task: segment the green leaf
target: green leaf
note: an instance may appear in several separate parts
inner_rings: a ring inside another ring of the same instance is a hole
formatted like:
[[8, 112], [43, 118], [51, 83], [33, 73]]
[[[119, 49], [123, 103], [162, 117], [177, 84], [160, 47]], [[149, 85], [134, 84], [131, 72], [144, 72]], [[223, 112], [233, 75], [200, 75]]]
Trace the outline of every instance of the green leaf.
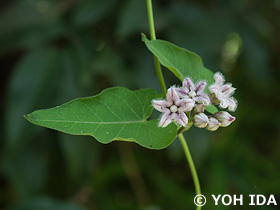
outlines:
[[25, 118], [34, 124], [64, 132], [65, 133], [76, 135], [89, 135], [95, 137], [100, 143], [108, 143], [115, 140], [119, 140], [135, 142], [146, 148], [153, 149], [161, 149], [167, 147], [175, 139], [177, 131], [177, 126], [173, 123], [165, 128], [160, 128], [157, 126], [158, 120], [153, 120], [147, 121], [146, 119], [150, 116], [153, 109], [151, 105], [151, 100], [162, 96], [151, 89], [133, 91], [120, 87], [116, 87], [105, 90], [96, 96], [76, 99], [65, 104], [51, 109], [39, 110], [25, 116]]
[[214, 83], [213, 72], [212, 72], [204, 67], [202, 60], [198, 55], [192, 52], [185, 49], [179, 47], [169, 42], [162, 40], [149, 40], [142, 34], [142, 39], [145, 43], [147, 47], [159, 60], [161, 64], [170, 70], [171, 70], [182, 82], [184, 78], [189, 77], [195, 82], [197, 82], [200, 80], [205, 80], [209, 84]]
[[[211, 71], [204, 67], [202, 60], [198, 55], [194, 53], [183, 48], [181, 48], [169, 42], [162, 40], [148, 40], [144, 34], [142, 34], [142, 41], [144, 41], [148, 49], [158, 58], [160, 63], [167, 68], [173, 72], [175, 76], [179, 78], [182, 82], [186, 77], [189, 77], [195, 82], [202, 80], [206, 81], [208, 85], [214, 83], [213, 75], [215, 75]], [[214, 113], [218, 111], [216, 107], [211, 105], [205, 108], [209, 113]], [[206, 93], [208, 90], [206, 88]]]
[[212, 114], [216, 113], [217, 111], [218, 113], [218, 110], [216, 106], [212, 105], [205, 107], [206, 111]]

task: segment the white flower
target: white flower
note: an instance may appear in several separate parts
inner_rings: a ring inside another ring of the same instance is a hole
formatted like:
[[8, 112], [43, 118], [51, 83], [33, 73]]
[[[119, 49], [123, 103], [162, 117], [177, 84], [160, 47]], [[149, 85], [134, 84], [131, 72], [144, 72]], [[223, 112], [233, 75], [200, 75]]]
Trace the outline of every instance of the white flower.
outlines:
[[230, 83], [224, 84], [225, 81], [223, 75], [219, 72], [214, 74], [215, 83], [210, 86], [209, 89], [210, 93], [214, 94], [214, 97], [217, 97], [215, 98], [211, 98], [213, 104], [216, 104], [216, 100], [217, 101], [221, 108], [227, 108], [231, 111], [235, 111], [237, 107], [237, 102], [235, 98], [231, 97], [234, 92], [236, 88], [232, 87], [232, 86]]
[[167, 100], [154, 100], [153, 99], [152, 104], [156, 110], [157, 110], [164, 113], [163, 114], [160, 121], [159, 122], [158, 126], [161, 127], [165, 127], [172, 122], [172, 120], [184, 127], [186, 127], [188, 123], [188, 119], [185, 113], [184, 112], [192, 111], [194, 104], [193, 100], [189, 99], [180, 99], [175, 89], [175, 87], [172, 87], [167, 90]]
[[193, 101], [197, 103], [201, 103], [205, 106], [211, 105], [210, 104], [210, 100], [208, 96], [204, 93], [203, 92], [206, 86], [206, 82], [202, 81], [199, 81], [195, 86], [194, 84], [190, 78], [185, 78], [183, 81], [183, 88], [176, 88], [177, 91], [179, 96], [182, 98], [189, 98], [193, 99]]

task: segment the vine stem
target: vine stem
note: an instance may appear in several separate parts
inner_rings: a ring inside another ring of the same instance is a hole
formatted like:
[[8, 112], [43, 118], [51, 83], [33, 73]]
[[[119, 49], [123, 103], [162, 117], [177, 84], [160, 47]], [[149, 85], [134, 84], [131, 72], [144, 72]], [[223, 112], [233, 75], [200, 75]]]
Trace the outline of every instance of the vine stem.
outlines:
[[[189, 129], [192, 125], [192, 123], [189, 123], [188, 127], [178, 131], [178, 138], [179, 138], [183, 148], [187, 161], [189, 165], [193, 180], [195, 188], [196, 195], [201, 194], [200, 184], [194, 163], [189, 149], [186, 141], [182, 133], [183, 132]], [[146, 0], [148, 17], [150, 32], [150, 36], [151, 40], [155, 40], [156, 38], [154, 23], [153, 13], [152, 4], [152, 0]], [[164, 96], [166, 95], [166, 87], [162, 73], [161, 67], [158, 59], [155, 55], [154, 57], [155, 67], [158, 79]], [[201, 208], [202, 207], [198, 206], [197, 205], [196, 210], [200, 210]]]
[[[146, 0], [147, 7], [148, 21], [149, 21], [150, 35], [151, 40], [155, 40], [156, 38], [154, 23], [153, 13], [152, 4], [152, 0]], [[162, 72], [160, 64], [158, 59], [155, 55], [154, 58], [154, 60], [156, 72], [160, 85], [162, 91], [164, 95], [165, 97], [166, 95], [166, 87]]]
[[[190, 169], [192, 176], [195, 188], [196, 195], [197, 195], [201, 194], [201, 190], [199, 180], [194, 163], [188, 146], [186, 141], [182, 133], [181, 132], [178, 136], [182, 145], [186, 158], [189, 164]], [[202, 207], [198, 206], [197, 205], [196, 210], [200, 210], [201, 208]]]

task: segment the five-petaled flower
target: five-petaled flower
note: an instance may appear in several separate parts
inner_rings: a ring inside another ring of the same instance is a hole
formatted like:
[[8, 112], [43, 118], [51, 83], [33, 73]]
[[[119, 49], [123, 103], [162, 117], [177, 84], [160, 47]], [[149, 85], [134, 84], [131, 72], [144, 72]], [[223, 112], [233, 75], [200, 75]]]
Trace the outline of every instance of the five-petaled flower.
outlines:
[[189, 98], [181, 99], [180, 98], [177, 93], [175, 87], [170, 87], [167, 92], [166, 100], [153, 100], [152, 103], [155, 109], [161, 112], [163, 112], [163, 115], [162, 115], [158, 125], [161, 127], [165, 127], [172, 122], [172, 120], [176, 122], [180, 125], [184, 127], [186, 127], [188, 123], [188, 119], [185, 113], [192, 110], [194, 106], [194, 104], [193, 100]]
[[182, 98], [188, 98], [192, 99], [195, 103], [201, 103], [205, 106], [209, 106], [210, 104], [210, 100], [208, 96], [203, 92], [207, 84], [203, 81], [199, 81], [195, 86], [194, 84], [190, 78], [185, 78], [183, 81], [183, 87], [181, 88], [176, 88], [177, 91], [179, 96]]
[[211, 98], [211, 100], [214, 105], [218, 105], [219, 104], [221, 108], [227, 108], [231, 111], [235, 111], [237, 107], [237, 103], [235, 98], [231, 97], [234, 92], [236, 88], [232, 87], [232, 86], [230, 83], [224, 84], [225, 81], [223, 76], [220, 72], [214, 74], [215, 83], [210, 86], [209, 89], [210, 93], [212, 93]]

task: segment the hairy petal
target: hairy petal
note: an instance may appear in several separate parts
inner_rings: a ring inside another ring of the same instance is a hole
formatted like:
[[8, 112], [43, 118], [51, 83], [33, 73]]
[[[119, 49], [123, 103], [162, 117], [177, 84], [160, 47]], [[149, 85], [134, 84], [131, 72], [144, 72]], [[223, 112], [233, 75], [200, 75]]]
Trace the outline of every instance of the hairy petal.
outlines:
[[219, 98], [220, 102], [220, 107], [223, 108], [227, 108], [229, 104], [228, 102], [228, 98]]
[[195, 84], [194, 91], [198, 94], [203, 92], [207, 84], [207, 83], [203, 81], [199, 81], [196, 85]]
[[187, 89], [189, 92], [194, 86], [194, 85], [191, 79], [187, 77], [187, 79], [186, 77], [183, 81], [183, 87]]
[[233, 94], [235, 90], [235, 87], [234, 89], [230, 83], [227, 84], [223, 85], [221, 90], [224, 96], [229, 96]]
[[179, 97], [182, 98], [189, 98], [188, 94], [189, 92], [189, 90], [181, 88], [177, 88], [174, 90], [176, 90]]
[[164, 100], [152, 100], [152, 104], [155, 109], [161, 112], [164, 112], [165, 111], [167, 106], [168, 106], [168, 102], [167, 102]]
[[228, 104], [228, 110], [231, 111], [235, 111], [237, 107], [237, 102], [235, 98], [231, 97], [229, 98], [227, 98]]
[[179, 112], [176, 116], [175, 120], [181, 125], [184, 127], [186, 127], [188, 123], [188, 119], [185, 113], [183, 112]]
[[218, 72], [214, 74], [215, 84], [219, 85], [217, 86], [222, 86], [225, 80], [223, 75], [219, 72]]
[[221, 91], [220, 90], [220, 86], [216, 85], [217, 84], [212, 84], [209, 88], [210, 93], [214, 93], [216, 96], [217, 98], [218, 96]]
[[178, 110], [182, 112], [187, 112], [192, 110], [195, 104], [194, 100], [193, 100], [189, 98], [190, 99], [183, 99], [179, 100], [176, 104], [179, 108]]
[[176, 91], [175, 87], [170, 87], [167, 92], [167, 100], [169, 104], [175, 102], [179, 100], [179, 97]]
[[158, 126], [161, 127], [165, 127], [172, 122], [172, 116], [168, 114], [170, 113], [164, 113], [166, 114], [163, 114], [159, 122]]

